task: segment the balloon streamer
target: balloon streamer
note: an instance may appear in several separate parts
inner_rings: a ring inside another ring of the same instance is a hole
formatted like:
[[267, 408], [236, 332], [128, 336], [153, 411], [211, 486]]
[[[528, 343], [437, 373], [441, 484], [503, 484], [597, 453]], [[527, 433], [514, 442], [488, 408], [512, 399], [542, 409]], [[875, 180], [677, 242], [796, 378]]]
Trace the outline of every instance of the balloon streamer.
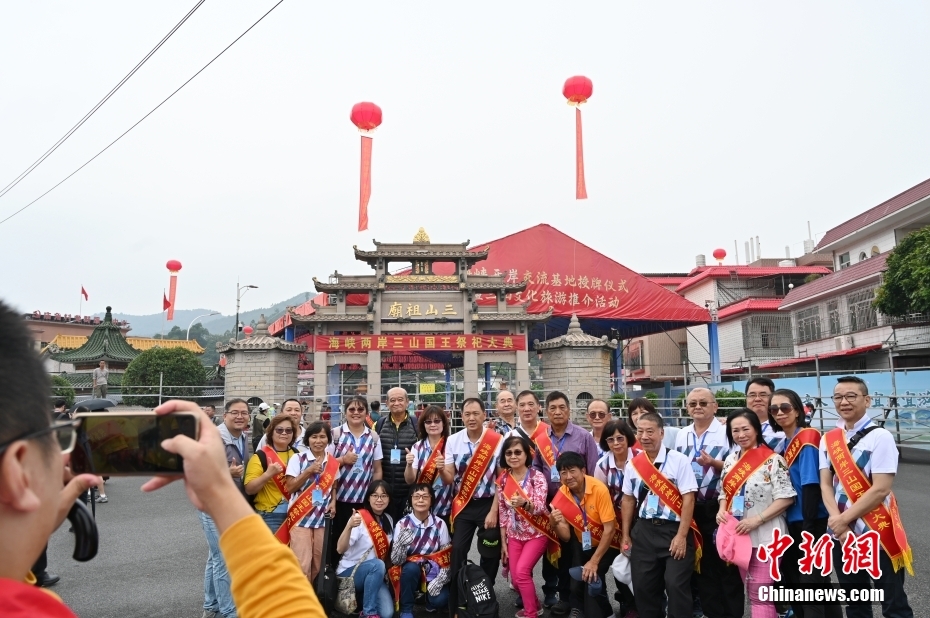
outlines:
[[182, 266], [180, 262], [176, 260], [171, 260], [167, 262], [166, 266], [170, 274], [170, 281], [169, 286], [167, 314], [166, 319], [169, 321], [173, 320], [176, 303], [177, 273], [181, 270]]
[[583, 76], [575, 76], [567, 79], [563, 87], [563, 94], [566, 98], [569, 105], [575, 107], [576, 127], [576, 199], [587, 199], [587, 195], [584, 170], [581, 107], [593, 94], [593, 86], [591, 80]]
[[372, 134], [382, 121], [382, 111], [380, 107], [370, 102], [361, 102], [352, 107], [350, 118], [361, 134], [360, 198], [359, 203], [358, 230], [360, 232], [368, 229], [368, 206], [371, 194], [371, 174]]

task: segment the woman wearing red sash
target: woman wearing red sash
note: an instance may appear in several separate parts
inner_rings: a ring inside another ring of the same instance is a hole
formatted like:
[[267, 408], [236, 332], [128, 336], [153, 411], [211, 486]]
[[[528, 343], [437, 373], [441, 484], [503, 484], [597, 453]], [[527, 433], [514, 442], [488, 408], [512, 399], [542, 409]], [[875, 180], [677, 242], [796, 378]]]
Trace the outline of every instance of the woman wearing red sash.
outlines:
[[[244, 480], [246, 494], [255, 496], [254, 508], [274, 533], [286, 519], [289, 495], [285, 488], [284, 474], [289, 460], [297, 451], [291, 447], [295, 433], [300, 430], [297, 423], [292, 417], [281, 414], [271, 420], [265, 434], [267, 443], [260, 451], [253, 454], [248, 463]], [[259, 452], [264, 455], [264, 465], [260, 457]]]
[[746, 407], [730, 414], [727, 420], [727, 437], [731, 447], [738, 445], [741, 450], [732, 449], [725, 461], [722, 473], [717, 522], [722, 525], [732, 516], [741, 521], [736, 527], [737, 534], [749, 534], [752, 542], [752, 554], [746, 571], [740, 566], [740, 573], [746, 585], [751, 604], [752, 618], [778, 618], [774, 603], [759, 601], [759, 587], [773, 585], [768, 563], [758, 560], [757, 548], [772, 543], [775, 529], [785, 535], [787, 527], [783, 513], [793, 504], [796, 494], [789, 477], [787, 465], [782, 457], [771, 450], [764, 442], [761, 424], [756, 413]]
[[354, 511], [336, 543], [337, 552], [342, 555], [335, 572], [341, 577], [353, 576], [357, 593], [362, 591], [362, 604], [360, 618], [393, 618], [394, 604], [389, 587], [385, 580], [386, 572], [385, 558], [389, 556], [389, 549], [393, 534], [393, 523], [386, 511], [390, 498], [390, 487], [385, 480], [375, 480], [370, 483], [364, 497], [364, 502], [360, 510]]
[[448, 528], [452, 501], [453, 486], [444, 483], [439, 472], [445, 465], [444, 448], [450, 433], [450, 425], [449, 420], [442, 408], [436, 405], [429, 405], [421, 415], [418, 424], [418, 435], [420, 440], [411, 447], [406, 454], [406, 466], [403, 479], [409, 484], [420, 483], [429, 483], [432, 487], [435, 498], [432, 502], [432, 513], [443, 520]]
[[498, 480], [499, 508], [499, 521], [502, 537], [502, 564], [509, 565], [513, 583], [524, 603], [524, 608], [516, 612], [516, 618], [534, 617], [542, 614], [543, 610], [537, 597], [533, 574], [533, 569], [547, 548], [549, 537], [523, 515], [521, 511], [530, 515], [549, 514], [546, 505], [548, 486], [546, 478], [539, 470], [529, 467], [532, 462], [532, 453], [529, 442], [522, 436], [514, 435], [504, 440], [498, 465], [505, 471]]
[[[635, 433], [624, 419], [610, 420], [603, 429], [600, 439], [600, 448], [606, 453], [599, 459], [593, 477], [604, 483], [608, 488], [617, 517], [618, 524], [622, 523], [621, 504], [623, 495], [622, 489], [625, 467], [634, 455]], [[615, 597], [621, 608], [621, 616], [636, 618], [638, 615], [633, 594], [629, 587], [615, 578], [617, 590]]]
[[[802, 531], [806, 531], [818, 540], [827, 530], [828, 514], [823, 502], [820, 485], [819, 456], [820, 433], [809, 426], [801, 399], [795, 391], [788, 389], [780, 389], [773, 392], [769, 407], [770, 426], [785, 433], [786, 438], [784, 455], [792, 484], [797, 494], [796, 501], [786, 512], [788, 530], [794, 542], [782, 556], [782, 581], [788, 584], [802, 583], [829, 586], [830, 578], [814, 567], [811, 574], [800, 574], [799, 561], [803, 555], [800, 546], [803, 541]], [[842, 618], [842, 609], [838, 606], [804, 604], [792, 606], [795, 616], [799, 618], [825, 617]]]
[[[332, 517], [335, 513], [335, 488], [339, 473], [338, 464], [329, 460], [334, 457], [325, 451], [332, 440], [330, 424], [320, 421], [312, 422], [305, 430], [303, 444], [308, 450], [290, 459], [286, 469], [286, 489], [292, 493], [288, 512], [295, 508], [307, 513], [302, 518], [291, 523], [289, 544], [309, 581], [314, 583], [321, 568], [326, 515]], [[309, 490], [310, 506], [306, 508], [304, 499]], [[334, 471], [331, 477], [323, 474], [327, 470]]]

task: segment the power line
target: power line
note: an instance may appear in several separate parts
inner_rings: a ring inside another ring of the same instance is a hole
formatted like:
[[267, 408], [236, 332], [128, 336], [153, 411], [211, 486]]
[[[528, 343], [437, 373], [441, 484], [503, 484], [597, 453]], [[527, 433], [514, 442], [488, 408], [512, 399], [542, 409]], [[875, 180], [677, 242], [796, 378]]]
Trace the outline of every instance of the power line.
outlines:
[[18, 184], [47, 158], [75, 132], [104, 104], [130, 79], [163, 44], [175, 33], [206, 0], [199, 0], [195, 6], [165, 36], [130, 72], [73, 127], [39, 158], [24, 171], [0, 191], [0, 199]]
[[172, 93], [123, 133], [74, 171], [35, 199], [0, 221], [0, 225], [27, 209], [73, 176], [97, 158], [141, 123], [188, 84], [242, 38], [285, 0], [279, 0], [277, 3], [225, 48]]

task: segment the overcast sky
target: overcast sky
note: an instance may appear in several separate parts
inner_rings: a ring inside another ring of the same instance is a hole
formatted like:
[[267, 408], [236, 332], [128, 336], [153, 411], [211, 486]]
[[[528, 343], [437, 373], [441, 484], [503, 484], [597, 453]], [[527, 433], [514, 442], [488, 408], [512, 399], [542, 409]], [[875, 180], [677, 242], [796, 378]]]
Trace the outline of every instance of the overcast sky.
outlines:
[[[119, 313], [158, 313], [170, 258], [182, 261], [177, 307], [235, 311], [235, 280], [260, 286], [244, 298], [243, 308], [266, 306], [312, 287], [311, 276], [371, 272], [352, 258], [352, 244], [410, 240], [421, 225], [435, 242], [487, 241], [544, 221], [639, 272], [688, 271], [696, 255], [721, 246], [733, 257], [733, 241], [760, 235], [764, 256], [783, 257], [785, 244], [800, 254], [809, 219], [816, 235], [930, 177], [930, 5], [926, 2], [414, 2], [312, 2], [287, 0], [221, 58], [109, 151], [39, 202], [0, 226], [0, 297], [23, 311], [78, 312], [81, 285], [91, 294], [83, 313], [97, 312], [110, 303]], [[16, 177], [100, 100], [195, 4], [195, 0], [149, 2], [6, 2], [0, 5], [0, 188]], [[208, 0], [150, 61], [60, 149], [0, 202], [0, 220], [47, 190], [134, 123], [253, 23], [275, 0]], [[347, 117], [353, 104], [368, 99], [382, 106], [385, 121], [375, 136], [369, 231], [357, 233], [359, 136]], [[583, 109], [588, 201], [574, 200], [574, 117], [560, 92], [564, 79], [579, 73], [593, 79], [594, 95]]]

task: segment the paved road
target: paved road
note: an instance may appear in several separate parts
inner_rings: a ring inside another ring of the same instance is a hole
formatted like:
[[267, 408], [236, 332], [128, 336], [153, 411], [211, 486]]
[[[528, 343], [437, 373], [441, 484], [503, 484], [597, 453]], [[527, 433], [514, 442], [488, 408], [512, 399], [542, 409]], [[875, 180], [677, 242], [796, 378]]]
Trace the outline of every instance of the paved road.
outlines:
[[[49, 569], [61, 575], [62, 580], [54, 589], [81, 618], [118, 618], [139, 617], [198, 618], [201, 614], [203, 595], [203, 573], [207, 547], [196, 513], [187, 500], [182, 485], [177, 483], [154, 494], [141, 494], [142, 478], [113, 478], [106, 484], [110, 502], [97, 508], [101, 541], [100, 552], [92, 562], [82, 564], [72, 560], [73, 541], [66, 524], [52, 536], [49, 546]], [[928, 512], [930, 489], [930, 454], [906, 452], [894, 487], [918, 568], [916, 577], [907, 579], [906, 588], [915, 616], [930, 616], [930, 518]], [[504, 618], [512, 616], [515, 593], [499, 578], [496, 590]]]

